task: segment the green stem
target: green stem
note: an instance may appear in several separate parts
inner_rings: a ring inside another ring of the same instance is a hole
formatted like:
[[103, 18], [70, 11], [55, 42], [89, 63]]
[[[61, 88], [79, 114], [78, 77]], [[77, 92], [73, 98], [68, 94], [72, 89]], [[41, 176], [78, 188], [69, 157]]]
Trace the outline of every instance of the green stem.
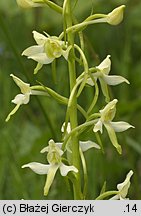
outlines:
[[[72, 149], [72, 162], [73, 164], [79, 171], [76, 176], [76, 180], [73, 183], [74, 199], [82, 199], [81, 187], [80, 174], [80, 162], [79, 147], [79, 143], [77, 133], [73, 136], [71, 137]], [[70, 86], [70, 92], [71, 92], [76, 83], [76, 73], [74, 53], [74, 35], [71, 31], [67, 34], [68, 38], [68, 42], [72, 47], [69, 58], [68, 63], [69, 72]], [[74, 96], [72, 100], [71, 106], [69, 109], [69, 113], [71, 126], [72, 130], [77, 127], [78, 123], [77, 122], [77, 98], [75, 93]], [[70, 0], [66, 0], [65, 3], [66, 12], [65, 15], [67, 28], [71, 27], [72, 25], [72, 20], [71, 5]]]
[[95, 199], [98, 200], [102, 200], [107, 197], [113, 195], [115, 195], [119, 193], [119, 191], [109, 191], [107, 192], [106, 192], [100, 195]]
[[99, 89], [96, 81], [94, 80], [93, 79], [95, 88], [95, 94], [92, 102], [87, 112], [89, 114], [90, 114], [94, 107], [98, 99], [99, 91]]
[[94, 14], [90, 16], [85, 19], [84, 21], [89, 21], [100, 18], [104, 18], [108, 15], [104, 14]]
[[[83, 22], [79, 23], [67, 28], [66, 30], [66, 34], [67, 33], [73, 32], [73, 33], [77, 32], [82, 31], [89, 25], [100, 23], [106, 23], [107, 22], [106, 18], [106, 14], [103, 19], [103, 17], [98, 19], [87, 21], [84, 20]], [[64, 36], [64, 32], [62, 32], [59, 36], [59, 37], [61, 40]]]
[[98, 143], [101, 148], [102, 153], [104, 154], [104, 149], [100, 136], [98, 132], [95, 133], [96, 139]]
[[84, 78], [78, 91], [77, 96], [78, 98], [79, 96], [80, 95], [82, 91], [85, 86], [88, 76], [89, 70], [88, 63], [84, 54], [80, 47], [75, 44], [74, 47], [77, 49], [81, 56], [83, 61], [84, 69]]

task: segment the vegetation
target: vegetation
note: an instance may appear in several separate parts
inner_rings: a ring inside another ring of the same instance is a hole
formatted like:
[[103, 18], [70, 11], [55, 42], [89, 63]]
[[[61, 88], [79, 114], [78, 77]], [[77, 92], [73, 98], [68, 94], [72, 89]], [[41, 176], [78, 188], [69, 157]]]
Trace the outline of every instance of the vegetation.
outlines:
[[[39, 32], [47, 31], [52, 35], [59, 35], [61, 30], [62, 17], [51, 10], [52, 9], [39, 8], [23, 11], [17, 7], [16, 1], [6, 0], [0, 0], [0, 6], [0, 91], [1, 95], [0, 100], [1, 107], [0, 118], [0, 154], [1, 158], [0, 163], [0, 199], [72, 199], [66, 179], [57, 174], [48, 196], [44, 197], [42, 192], [44, 184], [45, 177], [41, 177], [29, 171], [21, 169], [21, 166], [29, 161], [38, 161], [46, 163], [45, 158], [39, 154], [40, 150], [45, 147], [49, 139], [61, 140], [61, 130], [58, 134], [58, 128], [61, 128], [65, 115], [66, 108], [49, 98], [39, 97], [32, 97], [29, 105], [22, 106], [11, 120], [7, 124], [5, 120], [9, 111], [13, 108], [13, 104], [10, 104], [11, 99], [17, 94], [17, 87], [14, 82], [11, 82], [10, 74], [13, 73], [23, 80], [33, 84], [40, 82], [47, 86], [51, 87], [65, 96], [68, 96], [68, 75], [65, 70], [66, 66], [62, 58], [57, 64], [58, 69], [56, 79], [51, 74], [51, 67], [47, 66], [34, 77], [33, 72], [36, 62], [27, 60], [25, 57], [21, 57], [21, 52], [28, 46], [33, 45], [32, 31], [36, 29]], [[137, 0], [132, 1], [127, 0], [124, 20], [120, 25], [115, 27], [102, 24], [89, 27], [84, 31], [84, 36], [87, 47], [87, 57], [90, 66], [97, 65], [109, 54], [112, 56], [112, 73], [121, 75], [125, 77], [130, 81], [130, 85], [120, 85], [116, 87], [112, 87], [111, 94], [112, 98], [117, 98], [119, 101], [117, 106], [118, 110], [116, 118], [129, 122], [136, 127], [134, 130], [130, 130], [125, 133], [118, 134], [118, 138], [122, 146], [123, 151], [122, 156], [118, 154], [110, 143], [106, 133], [101, 137], [105, 147], [105, 153], [94, 151], [90, 151], [86, 153], [89, 179], [88, 186], [88, 191], [89, 199], [95, 199], [99, 194], [106, 178], [107, 190], [115, 189], [117, 184], [125, 179], [126, 174], [131, 168], [134, 172], [132, 179], [132, 184], [129, 193], [131, 199], [140, 199], [141, 179], [140, 164], [141, 166], [141, 133], [140, 135], [141, 126], [140, 122], [141, 116], [141, 100], [140, 95], [141, 87], [141, 63], [140, 59], [141, 47], [141, 33], [140, 18], [141, 2]], [[80, 21], [86, 18], [92, 11], [97, 12], [107, 13], [122, 4], [125, 4], [125, 0], [113, 1], [108, 2], [104, 0], [88, 0], [87, 2], [79, 0], [74, 10], [75, 14]], [[91, 88], [86, 88], [79, 102], [86, 109], [91, 100], [93, 92]], [[104, 96], [100, 93], [99, 106]], [[83, 123], [83, 118], [80, 114], [79, 119], [80, 123]], [[90, 137], [93, 137], [93, 133], [88, 132]], [[86, 135], [81, 138], [87, 139]], [[66, 190], [63, 189], [66, 183]], [[60, 0], [54, 2], [60, 3]]]

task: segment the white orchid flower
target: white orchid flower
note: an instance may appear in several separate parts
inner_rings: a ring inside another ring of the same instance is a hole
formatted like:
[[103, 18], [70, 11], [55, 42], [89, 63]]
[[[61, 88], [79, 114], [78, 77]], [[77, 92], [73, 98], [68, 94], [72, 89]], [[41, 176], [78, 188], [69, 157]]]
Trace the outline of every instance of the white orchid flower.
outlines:
[[[89, 141], [79, 141], [79, 145], [82, 151], [84, 152], [92, 148], [100, 149], [100, 146], [96, 143], [92, 141], [88, 140]], [[68, 122], [66, 130], [66, 132], [68, 135], [71, 131], [71, 126], [70, 122]], [[64, 122], [61, 128], [61, 132], [64, 133], [65, 126], [65, 122]], [[67, 149], [70, 153], [71, 151], [69, 147], [68, 146]], [[59, 143], [60, 147], [62, 146], [62, 143]]]
[[9, 75], [13, 78], [13, 79], [17, 85], [20, 89], [22, 94], [20, 94], [16, 95], [16, 96], [12, 101], [12, 103], [16, 104], [16, 106], [8, 115], [6, 119], [6, 121], [9, 121], [11, 116], [14, 115], [19, 108], [22, 104], [28, 104], [30, 100], [30, 95], [47, 95], [49, 94], [40, 91], [32, 90], [30, 86], [30, 84], [24, 82], [20, 79], [14, 75], [12, 74]]
[[132, 178], [133, 172], [134, 171], [130, 170], [126, 177], [126, 178], [123, 183], [121, 183], [117, 185], [117, 190], [118, 188], [119, 193], [111, 198], [110, 200], [120, 200], [129, 199], [125, 197], [127, 196], [130, 185], [131, 184], [130, 180], [131, 176]]
[[[103, 93], [103, 94], [106, 98], [106, 101], [109, 102], [109, 95], [107, 85], [112, 85], [112, 86], [120, 84], [124, 82], [127, 82], [125, 83], [129, 84], [129, 81], [123, 77], [121, 76], [113, 75], [109, 75], [109, 73], [111, 69], [111, 64], [110, 55], [106, 55], [108, 56], [99, 64], [101, 65], [96, 66], [96, 70], [98, 70], [94, 73], [92, 73], [93, 78], [94, 78], [96, 82], [98, 78], [99, 79], [101, 87], [101, 89]], [[88, 84], [92, 86], [94, 86], [94, 83], [91, 78], [88, 78], [87, 83]]]
[[121, 155], [121, 147], [118, 143], [117, 138], [115, 132], [122, 132], [130, 128], [134, 128], [134, 126], [133, 126], [128, 123], [123, 121], [115, 122], [112, 121], [115, 116], [116, 112], [116, 105], [118, 101], [119, 100], [115, 99], [114, 100], [108, 103], [103, 109], [99, 111], [101, 115], [102, 116], [95, 121], [97, 121], [93, 129], [94, 132], [96, 132], [100, 131], [102, 134], [103, 130], [103, 125], [104, 125], [108, 133], [110, 139], [113, 145]]
[[66, 176], [70, 171], [77, 173], [78, 171], [78, 169], [76, 167], [72, 166], [68, 166], [63, 163], [62, 160], [61, 156], [62, 156], [64, 152], [61, 150], [60, 145], [59, 143], [56, 143], [52, 140], [49, 141], [49, 146], [46, 147], [41, 150], [41, 153], [43, 153], [47, 152], [47, 159], [49, 163], [50, 164], [45, 164], [34, 162], [23, 165], [22, 168], [26, 168], [27, 167], [34, 171], [36, 173], [40, 175], [47, 174], [47, 177], [46, 182], [44, 188], [44, 195], [47, 195], [52, 184], [56, 173], [58, 169], [59, 169], [62, 176]]
[[[23, 8], [27, 8], [38, 7], [43, 6], [43, 3], [36, 3], [32, 0], [16, 0], [18, 5]], [[39, 0], [39, 2], [40, 2], [40, 1]]]
[[40, 68], [41, 68], [43, 64], [49, 64], [53, 62], [53, 60], [62, 56], [67, 60], [68, 60], [68, 57], [71, 46], [67, 46], [64, 41], [59, 40], [59, 38], [54, 36], [50, 36], [48, 35], [46, 36], [35, 31], [33, 31], [33, 36], [37, 44], [37, 45], [32, 46], [23, 51], [24, 52], [21, 54], [26, 56], [30, 59], [32, 59], [38, 62], [38, 64], [35, 70], [35, 73], [37, 73]]

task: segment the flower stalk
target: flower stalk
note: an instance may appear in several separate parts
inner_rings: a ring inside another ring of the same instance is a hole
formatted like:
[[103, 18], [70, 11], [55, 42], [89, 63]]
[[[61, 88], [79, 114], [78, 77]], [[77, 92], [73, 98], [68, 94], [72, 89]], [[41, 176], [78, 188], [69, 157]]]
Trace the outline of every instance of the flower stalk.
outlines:
[[[81, 188], [80, 174], [80, 162], [79, 147], [79, 143], [77, 134], [73, 134], [75, 135], [72, 137], [71, 136], [72, 150], [72, 163], [79, 171], [77, 174], [76, 172], [76, 179], [74, 182], [73, 187], [74, 195], [74, 199], [82, 199]], [[71, 92], [76, 83], [76, 70], [75, 66], [74, 49], [74, 35], [71, 31], [67, 33], [68, 44], [72, 46], [72, 48], [69, 55], [68, 64], [69, 73], [70, 83], [70, 92]], [[71, 127], [72, 129], [76, 128], [78, 124], [77, 119], [77, 97], [75, 93], [74, 95], [71, 103], [71, 107], [69, 107], [69, 114]], [[71, 10], [71, 4], [70, 0], [66, 0], [66, 12], [65, 16], [66, 18], [66, 22], [67, 28], [71, 27], [73, 23], [72, 19]]]

